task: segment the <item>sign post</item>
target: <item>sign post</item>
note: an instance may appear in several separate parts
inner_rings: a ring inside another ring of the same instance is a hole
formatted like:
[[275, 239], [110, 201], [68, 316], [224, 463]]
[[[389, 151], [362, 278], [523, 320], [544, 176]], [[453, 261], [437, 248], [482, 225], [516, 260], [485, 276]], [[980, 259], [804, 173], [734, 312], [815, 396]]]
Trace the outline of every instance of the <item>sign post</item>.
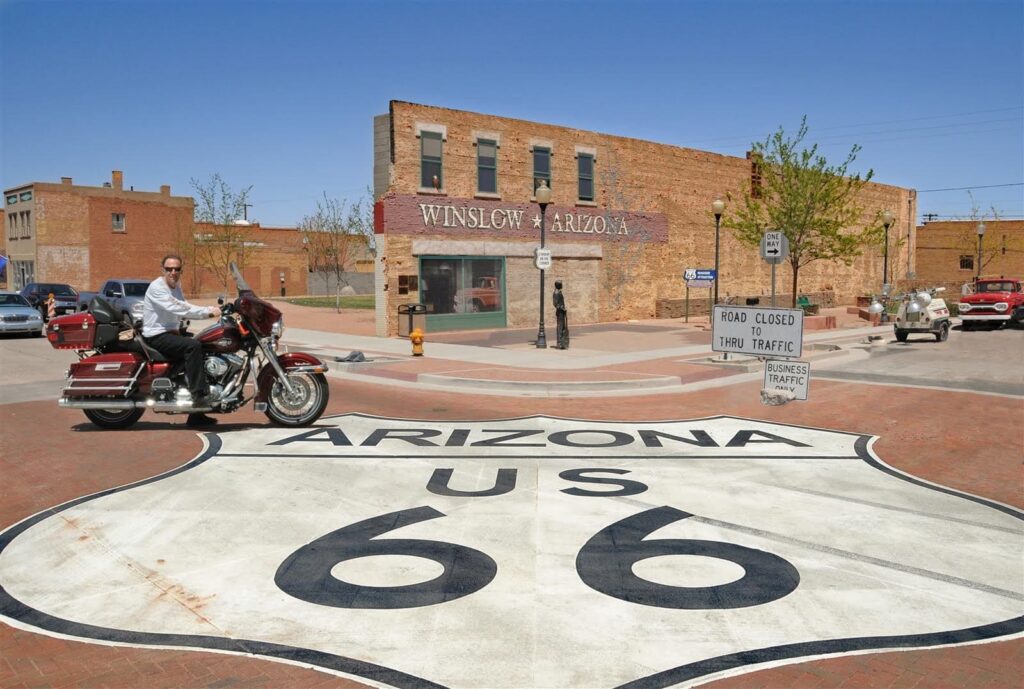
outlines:
[[782, 231], [768, 231], [763, 234], [760, 246], [761, 257], [772, 266], [771, 271], [771, 306], [776, 307], [776, 265], [783, 262], [789, 254], [789, 240]]
[[[715, 269], [685, 268], [683, 275], [686, 287], [685, 322], [688, 322], [689, 308], [689, 290], [691, 287], [696, 288], [708, 288], [712, 287], [717, 276]], [[709, 320], [710, 318], [711, 303], [710, 301], [711, 297], [709, 292]]]

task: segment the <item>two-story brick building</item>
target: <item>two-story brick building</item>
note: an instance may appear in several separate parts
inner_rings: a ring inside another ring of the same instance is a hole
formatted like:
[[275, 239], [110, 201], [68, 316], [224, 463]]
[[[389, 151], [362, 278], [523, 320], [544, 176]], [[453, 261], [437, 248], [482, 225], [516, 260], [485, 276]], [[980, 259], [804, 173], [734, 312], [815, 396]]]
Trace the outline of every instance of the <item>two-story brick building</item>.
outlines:
[[[58, 183], [35, 182], [5, 190], [5, 230], [0, 248], [8, 254], [8, 288], [17, 289], [32, 281], [68, 283], [81, 290], [95, 290], [111, 277], [152, 279], [159, 271], [160, 260], [167, 252], [183, 253], [190, 272], [182, 282], [187, 294], [211, 296], [226, 291], [215, 271], [199, 268], [195, 239], [216, 235], [213, 227], [194, 223], [194, 199], [186, 196], [172, 196], [166, 184], [157, 193], [124, 188], [122, 171], [113, 171], [111, 180], [100, 186], [77, 185], [67, 176]], [[303, 294], [307, 292], [308, 268], [301, 233], [293, 228], [264, 228], [255, 223], [241, 229], [246, 249], [244, 275], [256, 291], [276, 295], [283, 285], [289, 294]]]
[[[554, 280], [562, 280], [572, 323], [654, 318], [659, 302], [684, 297], [684, 269], [714, 267], [715, 231], [711, 202], [750, 187], [752, 160], [569, 128], [392, 100], [388, 114], [375, 117], [376, 281], [378, 335], [396, 333], [398, 305], [416, 302], [425, 304], [428, 330], [486, 327], [525, 327], [538, 324], [539, 272], [534, 263], [543, 219], [533, 191], [542, 179], [553, 195], [544, 215], [546, 247], [552, 251], [552, 266], [546, 270], [548, 299]], [[801, 292], [818, 293], [840, 303], [852, 303], [857, 295], [879, 291], [882, 281], [882, 250], [869, 249], [850, 265], [820, 261], [800, 270]], [[869, 182], [860, 196], [867, 221], [886, 208], [894, 214], [889, 254], [890, 275], [897, 279], [911, 269], [916, 195], [913, 190]], [[720, 234], [719, 290], [721, 298], [770, 294], [770, 266], [724, 230]], [[788, 291], [791, 275], [787, 264], [778, 265], [779, 293]], [[554, 313], [546, 308], [546, 327], [553, 325]]]

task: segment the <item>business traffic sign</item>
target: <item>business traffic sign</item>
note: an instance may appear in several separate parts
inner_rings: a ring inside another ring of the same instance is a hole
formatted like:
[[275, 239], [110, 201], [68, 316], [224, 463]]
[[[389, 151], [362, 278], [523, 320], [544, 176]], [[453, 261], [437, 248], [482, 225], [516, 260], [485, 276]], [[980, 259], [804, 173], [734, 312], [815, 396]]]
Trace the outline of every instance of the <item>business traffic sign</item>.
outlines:
[[535, 266], [541, 270], [549, 269], [552, 264], [552, 254], [550, 249], [544, 248], [539, 248], [535, 250]]
[[779, 360], [768, 359], [765, 363], [764, 388], [786, 390], [794, 393], [797, 400], [807, 400], [810, 374], [810, 362]]
[[788, 309], [732, 306], [719, 304], [714, 306], [712, 324], [712, 350], [770, 357], [799, 358], [802, 353], [803, 309]]
[[789, 241], [782, 231], [770, 231], [763, 234], [760, 246], [760, 253], [762, 258], [770, 264], [780, 264], [789, 254]]

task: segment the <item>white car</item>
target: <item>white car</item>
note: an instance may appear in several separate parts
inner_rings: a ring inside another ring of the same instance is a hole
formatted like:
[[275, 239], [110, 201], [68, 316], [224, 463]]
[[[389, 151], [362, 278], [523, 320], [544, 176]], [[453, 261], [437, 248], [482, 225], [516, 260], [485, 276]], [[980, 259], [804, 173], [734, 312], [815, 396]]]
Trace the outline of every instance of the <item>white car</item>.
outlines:
[[42, 316], [37, 308], [32, 307], [26, 299], [16, 292], [0, 292], [0, 334], [13, 333], [28, 333], [37, 337], [42, 335], [44, 324]]

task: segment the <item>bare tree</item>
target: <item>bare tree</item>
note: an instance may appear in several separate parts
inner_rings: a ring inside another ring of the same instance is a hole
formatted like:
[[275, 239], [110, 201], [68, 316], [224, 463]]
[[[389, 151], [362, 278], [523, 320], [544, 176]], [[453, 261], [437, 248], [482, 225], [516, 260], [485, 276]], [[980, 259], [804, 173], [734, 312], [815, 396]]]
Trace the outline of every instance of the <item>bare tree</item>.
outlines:
[[210, 270], [223, 288], [227, 289], [230, 262], [234, 261], [240, 269], [245, 268], [247, 223], [241, 219], [245, 217], [251, 186], [235, 193], [218, 173], [213, 173], [206, 183], [191, 178], [191, 184], [196, 193], [195, 222], [209, 224], [210, 232], [196, 232], [196, 254], [199, 265]]
[[755, 188], [751, 182], [742, 192], [728, 194], [731, 199], [740, 198], [735, 211], [722, 217], [722, 226], [730, 229], [741, 242], [750, 246], [758, 247], [765, 230], [782, 231], [788, 239], [790, 248], [789, 261], [792, 271], [792, 306], [796, 306], [799, 270], [810, 263], [818, 260], [839, 261], [849, 266], [865, 245], [882, 243], [883, 227], [878, 217], [859, 230], [864, 208], [857, 203], [858, 194], [874, 174], [870, 169], [862, 179], [859, 175], [848, 176], [848, 171], [861, 147], [854, 145], [843, 164], [832, 166], [817, 151], [817, 144], [804, 149], [803, 142], [808, 130], [805, 116], [795, 137], [787, 138], [782, 127], [764, 141], [753, 143], [753, 153], [758, 159], [760, 186]]
[[337, 312], [341, 310], [341, 291], [343, 286], [348, 284], [347, 273], [352, 270], [358, 258], [367, 254], [375, 255], [376, 249], [374, 233], [372, 205], [361, 198], [354, 203], [329, 197], [325, 191], [322, 199], [318, 199], [316, 211], [311, 215], [306, 216], [298, 223], [308, 255], [310, 271], [324, 273], [334, 280]]

